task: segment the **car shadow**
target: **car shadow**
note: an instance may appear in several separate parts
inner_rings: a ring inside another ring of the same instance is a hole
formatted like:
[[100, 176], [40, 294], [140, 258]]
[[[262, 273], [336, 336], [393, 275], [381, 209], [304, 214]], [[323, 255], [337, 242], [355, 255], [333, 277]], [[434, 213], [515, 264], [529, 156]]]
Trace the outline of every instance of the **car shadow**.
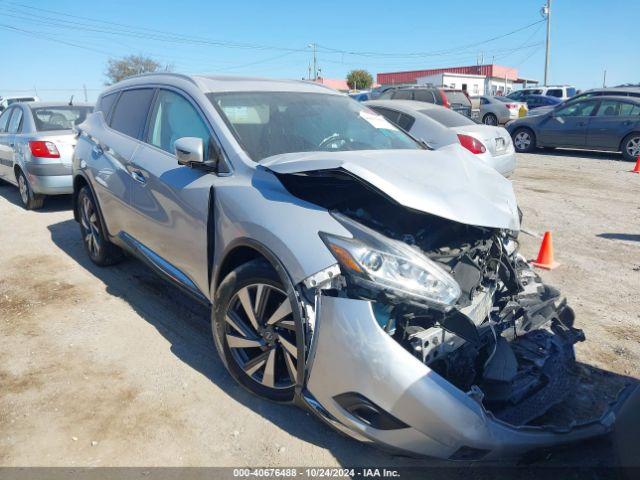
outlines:
[[[105, 285], [106, 292], [129, 303], [139, 316], [155, 328], [171, 345], [170, 350], [179, 359], [203, 375], [236, 401], [255, 412], [295, 437], [328, 450], [342, 466], [385, 466], [409, 468], [415, 473], [424, 473], [433, 468], [440, 478], [464, 478], [462, 464], [433, 459], [408, 457], [387, 452], [375, 447], [355, 441], [338, 433], [304, 410], [293, 406], [274, 403], [254, 396], [236, 384], [226, 371], [218, 357], [213, 344], [209, 319], [209, 309], [157, 276], [140, 261], [130, 258], [119, 264], [108, 268], [98, 267], [90, 261], [84, 250], [76, 221], [68, 220], [48, 226], [53, 243], [71, 258]], [[553, 454], [553, 465], [584, 465], [584, 448], [590, 452], [589, 465], [611, 466], [613, 461], [612, 442], [609, 437], [574, 446], [568, 446]], [[534, 458], [527, 465], [546, 465], [550, 456]], [[512, 465], [512, 463], [501, 463], [500, 468]], [[294, 466], [298, 462], [293, 458], [291, 462]]]
[[[44, 213], [68, 210], [72, 208], [72, 195], [55, 195], [46, 197], [42, 208], [33, 211], [37, 213]], [[23, 205], [18, 188], [8, 183], [0, 181], [0, 196], [1, 196], [11, 203], [23, 209]]]
[[636, 242], [640, 242], [640, 234], [636, 234], [614, 233], [602, 233], [597, 235], [598, 237], [607, 239], [627, 241]]
[[539, 155], [563, 157], [574, 157], [613, 161], [625, 161], [621, 153], [616, 152], [581, 150], [563, 149], [559, 148], [555, 149], [544, 149], [540, 148], [530, 153], [533, 153]]

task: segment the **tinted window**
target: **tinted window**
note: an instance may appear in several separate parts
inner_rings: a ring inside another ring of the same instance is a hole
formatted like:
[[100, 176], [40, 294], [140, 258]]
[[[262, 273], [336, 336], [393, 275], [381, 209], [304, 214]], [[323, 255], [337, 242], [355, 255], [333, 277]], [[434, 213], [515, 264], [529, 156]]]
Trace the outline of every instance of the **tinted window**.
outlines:
[[385, 91], [377, 98], [382, 99], [391, 99], [394, 92], [394, 90], [393, 89], [389, 89]]
[[612, 117], [623, 116], [635, 116], [639, 114], [640, 110], [640, 106], [613, 100], [603, 100], [601, 103], [596, 116]]
[[589, 116], [593, 111], [596, 104], [595, 101], [577, 101], [570, 104], [562, 108], [557, 109], [555, 112], [555, 116], [564, 117], [585, 116]]
[[83, 122], [90, 111], [92, 107], [84, 106], [61, 106], [59, 107], [39, 107], [31, 109], [36, 126], [36, 131], [70, 130], [75, 126]]
[[569, 97], [573, 97], [576, 93], [576, 89], [572, 87], [568, 87], [566, 90], [567, 96]]
[[456, 127], [470, 125], [476, 125], [476, 123], [467, 117], [451, 110], [446, 108], [435, 108], [422, 110], [420, 112], [447, 127]]
[[485, 97], [481, 97], [480, 102], [481, 105], [486, 105], [490, 103]]
[[320, 93], [286, 92], [226, 92], [207, 94], [248, 154], [255, 162], [273, 155], [297, 152], [326, 152], [399, 149], [421, 149], [413, 139], [394, 126], [382, 116], [346, 96]]
[[21, 131], [22, 123], [23, 111], [19, 108], [14, 108], [14, 113], [9, 123], [8, 128], [8, 133], [18, 133]]
[[137, 89], [135, 90], [123, 91], [117, 103], [110, 122], [112, 128], [134, 138], [140, 138], [146, 119], [153, 94], [153, 89]]
[[208, 127], [198, 112], [188, 100], [179, 94], [166, 90], [160, 90], [156, 100], [149, 125], [148, 142], [149, 143], [170, 153], [175, 153], [174, 145], [176, 140], [183, 137], [197, 137], [203, 140], [203, 149], [206, 161], [208, 158], [210, 135]]
[[445, 94], [449, 103], [453, 105], [454, 104], [459, 105], [470, 106], [471, 104], [467, 96], [461, 91], [446, 91]]
[[114, 103], [117, 100], [118, 92], [101, 97], [95, 108], [95, 111], [99, 111], [103, 112], [104, 119], [109, 119], [109, 113], [110, 113]]
[[560, 98], [563, 96], [563, 92], [562, 89], [548, 89], [546, 95]]
[[7, 131], [9, 121], [11, 114], [13, 110], [9, 109], [4, 112], [0, 116], [0, 132], [4, 133], [5, 132]]
[[402, 113], [401, 113], [398, 119], [398, 126], [404, 130], [409, 131], [413, 125], [415, 121], [415, 118], [410, 115]]
[[435, 103], [434, 95], [433, 95], [432, 91], [426, 90], [415, 90], [414, 93], [414, 100], [419, 101], [431, 103]]
[[399, 112], [387, 108], [377, 107], [372, 107], [372, 109], [384, 116], [384, 117], [392, 123], [398, 125], [398, 122], [400, 114]]
[[411, 100], [412, 98], [413, 91], [411, 90], [399, 90], [395, 91], [392, 98], [395, 99]]
[[639, 116], [640, 114], [640, 105], [627, 103], [622, 103], [621, 105], [620, 112], [620, 116]]

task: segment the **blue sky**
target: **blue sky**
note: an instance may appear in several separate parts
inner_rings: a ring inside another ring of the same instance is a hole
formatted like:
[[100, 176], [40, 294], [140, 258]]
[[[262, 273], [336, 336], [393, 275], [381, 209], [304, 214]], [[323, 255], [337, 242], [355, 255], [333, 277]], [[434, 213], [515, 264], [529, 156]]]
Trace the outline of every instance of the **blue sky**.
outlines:
[[[487, 41], [538, 21], [543, 0], [519, 0], [496, 2], [443, 0], [340, 2], [329, 1], [229, 2], [185, 0], [178, 2], [116, 0], [100, 2], [25, 0], [0, 0], [0, 38], [1, 52], [0, 95], [13, 95], [36, 90], [42, 99], [66, 99], [72, 94], [81, 100], [83, 84], [87, 87], [90, 101], [95, 99], [105, 82], [104, 72], [108, 58], [141, 53], [173, 66], [174, 71], [189, 73], [211, 73], [300, 78], [306, 75], [311, 56], [308, 43], [319, 44], [318, 60], [324, 77], [343, 78], [352, 68], [365, 68], [372, 73], [474, 64], [482, 52], [485, 61], [517, 67], [521, 77], [543, 79], [545, 26], [541, 23], [493, 41]], [[632, 18], [640, 18], [640, 2], [636, 0], [553, 0], [550, 83], [570, 83], [582, 89], [601, 86], [603, 73], [606, 68], [608, 85], [640, 81], [640, 64], [637, 60], [639, 41], [634, 32]], [[86, 20], [78, 17], [85, 17], [108, 23]]]

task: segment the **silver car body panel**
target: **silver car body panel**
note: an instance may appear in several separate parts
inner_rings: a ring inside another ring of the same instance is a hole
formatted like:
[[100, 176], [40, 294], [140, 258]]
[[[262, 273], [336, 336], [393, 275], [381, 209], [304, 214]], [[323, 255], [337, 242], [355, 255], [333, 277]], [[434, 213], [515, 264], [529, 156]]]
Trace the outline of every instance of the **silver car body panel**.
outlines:
[[260, 164], [277, 173], [288, 174], [321, 170], [342, 169], [373, 186], [403, 206], [465, 224], [513, 230], [519, 230], [519, 221], [516, 201], [511, 182], [496, 174], [493, 169], [480, 162], [461, 145], [449, 145], [437, 150], [429, 151], [425, 150], [369, 151], [325, 153], [321, 152], [279, 155], [263, 160]]

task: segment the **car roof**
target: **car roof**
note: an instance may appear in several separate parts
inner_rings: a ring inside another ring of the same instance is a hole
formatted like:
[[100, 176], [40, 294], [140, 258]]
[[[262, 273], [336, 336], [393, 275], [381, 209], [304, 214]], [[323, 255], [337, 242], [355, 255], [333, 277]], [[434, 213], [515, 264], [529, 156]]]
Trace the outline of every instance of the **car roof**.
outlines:
[[37, 102], [20, 102], [32, 108], [46, 108], [65, 107], [69, 106], [76, 107], [94, 107], [92, 103], [75, 102], [71, 105], [69, 105], [69, 102], [44, 102], [41, 101]]
[[400, 111], [410, 111], [415, 112], [420, 110], [437, 109], [443, 109], [447, 108], [439, 105], [423, 102], [411, 100], [371, 100], [363, 103], [367, 106], [376, 106], [390, 108]]
[[141, 86], [151, 83], [157, 83], [177, 86], [187, 82], [195, 86], [205, 93], [236, 92], [247, 92], [268, 91], [320, 93], [342, 95], [342, 93], [327, 86], [310, 81], [283, 79], [276, 79], [240, 76], [206, 75], [186, 75], [175, 73], [162, 72], [143, 74], [131, 77], [108, 87], [103, 94], [122, 88], [134, 86]]

